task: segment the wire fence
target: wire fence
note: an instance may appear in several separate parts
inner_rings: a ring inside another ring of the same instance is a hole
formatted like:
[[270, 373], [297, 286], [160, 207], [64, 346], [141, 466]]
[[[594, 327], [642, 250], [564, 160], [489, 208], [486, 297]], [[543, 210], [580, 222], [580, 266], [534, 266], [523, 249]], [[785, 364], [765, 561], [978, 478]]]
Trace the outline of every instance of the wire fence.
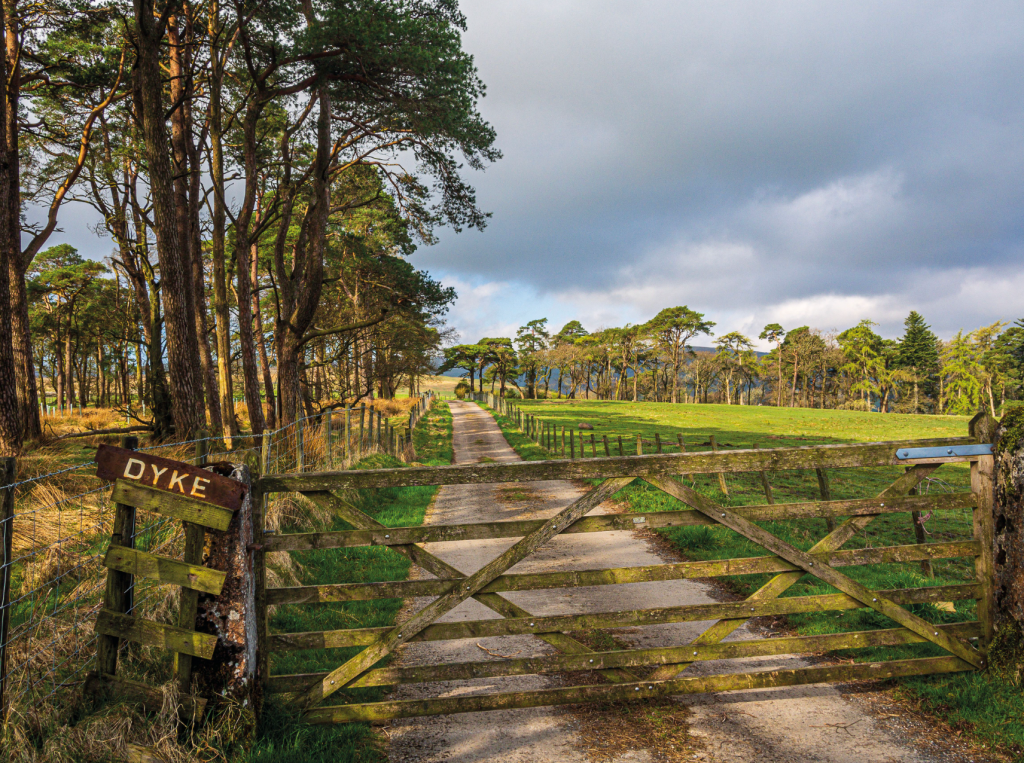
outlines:
[[[110, 498], [112, 484], [97, 477], [94, 459], [23, 480], [12, 480], [17, 471], [13, 458], [5, 460], [0, 469], [0, 527], [0, 643], [0, 722], [48, 702], [56, 692], [82, 683], [95, 665], [97, 644], [94, 623], [103, 603], [106, 577], [102, 561], [111, 536], [115, 507]], [[413, 460], [412, 431], [437, 397], [428, 392], [406, 408], [379, 404], [323, 411], [262, 435], [235, 437], [230, 451], [221, 437], [209, 437], [142, 448], [145, 452], [196, 465], [225, 460], [258, 464], [261, 474], [345, 469], [368, 454], [385, 453], [403, 461]], [[181, 556], [184, 536], [180, 522], [148, 512], [139, 512], [131, 540], [136, 549], [165, 556]], [[178, 604], [176, 589], [137, 577], [127, 593], [133, 615], [169, 622]], [[171, 678], [171, 661], [154, 659], [150, 649], [122, 640], [121, 670], [159, 684]], [[134, 438], [122, 438], [122, 445], [131, 445]]]

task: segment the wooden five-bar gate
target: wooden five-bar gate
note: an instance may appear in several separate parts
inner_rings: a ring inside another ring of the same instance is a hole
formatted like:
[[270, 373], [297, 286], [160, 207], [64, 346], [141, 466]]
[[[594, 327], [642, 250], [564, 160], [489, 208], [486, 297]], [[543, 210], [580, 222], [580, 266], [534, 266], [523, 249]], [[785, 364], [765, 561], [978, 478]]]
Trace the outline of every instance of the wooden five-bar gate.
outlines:
[[[405, 556], [436, 579], [266, 589], [266, 605], [307, 604], [387, 598], [436, 597], [396, 627], [269, 634], [267, 616], [262, 617], [263, 671], [268, 692], [290, 695], [311, 723], [375, 722], [402, 717], [608, 700], [644, 699], [667, 695], [954, 672], [984, 668], [992, 629], [992, 580], [993, 420], [981, 416], [973, 421], [970, 438], [551, 461], [275, 475], [264, 477], [253, 490], [263, 501], [272, 493], [294, 492], [341, 516], [356, 529], [345, 531], [267, 535], [262, 541], [264, 552], [384, 545]], [[549, 519], [387, 528], [334, 494], [341, 489], [560, 480], [600, 480], [599, 484]], [[757, 557], [609, 569], [508, 574], [508, 570], [559, 534], [636, 529], [638, 525], [653, 528], [687, 525], [722, 525], [769, 552]], [[696, 578], [769, 572], [775, 576], [745, 600], [654, 609], [536, 617], [504, 596], [505, 592]], [[737, 507], [723, 507], [682, 483], [677, 475], [903, 466], [906, 470], [880, 494], [868, 498]], [[342, 689], [489, 677], [595, 671], [605, 683], [535, 690], [409, 700], [328, 704], [324, 701]], [[925, 642], [940, 646], [943, 655], [872, 663], [834, 664], [784, 670], [689, 676], [686, 667], [701, 661]], [[434, 665], [381, 666], [381, 661], [406, 642], [483, 637], [532, 633], [558, 650], [556, 655]], [[957, 541], [843, 550], [843, 546], [881, 514], [973, 509], [973, 537]], [[847, 633], [724, 642], [725, 638], [752, 617], [859, 608], [875, 609], [899, 627]], [[845, 566], [973, 557], [976, 576], [970, 583], [905, 589], [871, 590], [840, 570]], [[573, 631], [709, 620], [716, 622], [692, 642], [668, 647], [595, 651], [568, 635]], [[438, 541], [474, 541], [493, 538], [522, 538], [475, 573], [467, 574], [426, 551], [420, 544]], [[686, 509], [644, 514], [586, 515], [638, 478], [682, 501]], [[267, 652], [363, 646], [328, 674], [268, 675]], [[758, 521], [814, 518], [836, 519], [835, 528], [805, 552], [767, 531]], [[971, 462], [971, 491], [917, 495], [917, 487], [945, 463]], [[976, 620], [938, 626], [914, 613], [911, 605], [976, 599]], [[501, 619], [438, 623], [438, 619], [471, 596], [500, 615]], [[783, 595], [807, 574], [835, 588], [837, 593], [802, 596]], [[644, 680], [634, 671], [644, 666]]]

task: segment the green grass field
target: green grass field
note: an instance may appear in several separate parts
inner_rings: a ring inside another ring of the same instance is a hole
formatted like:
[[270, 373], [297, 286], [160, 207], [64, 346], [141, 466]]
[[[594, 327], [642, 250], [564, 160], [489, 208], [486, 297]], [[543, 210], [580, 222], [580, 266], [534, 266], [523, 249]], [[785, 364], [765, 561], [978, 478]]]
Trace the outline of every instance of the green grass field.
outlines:
[[[360, 763], [387, 759], [379, 738], [366, 723], [321, 727], [303, 724], [292, 710], [269, 698], [256, 746], [242, 759], [250, 763]], [[409, 573], [410, 561], [385, 547], [363, 547], [359, 548], [293, 552], [303, 586], [345, 582], [403, 581]], [[402, 605], [400, 598], [332, 604], [288, 605], [277, 608], [271, 619], [271, 632], [290, 632], [392, 626]], [[389, 527], [420, 525], [437, 489], [432, 486], [354, 491], [348, 498], [359, 509]], [[453, 460], [451, 414], [446, 404], [438, 402], [413, 431], [418, 462], [431, 465], [449, 464]], [[357, 648], [310, 650], [274, 654], [271, 661], [271, 674], [331, 671], [361, 649]], [[328, 704], [357, 700], [370, 702], [384, 698], [383, 687], [340, 692]], [[358, 463], [354, 468], [398, 468], [406, 465], [385, 455], [373, 455]], [[338, 530], [353, 529], [348, 523], [336, 518], [329, 525], [314, 528]], [[284, 527], [282, 531], [307, 531], [312, 528]]]
[[[523, 410], [558, 428], [557, 448], [561, 448], [561, 427], [574, 430], [575, 452], [579, 456], [578, 423], [590, 423], [595, 430], [584, 432], [585, 458], [593, 457], [590, 436], [594, 434], [598, 458], [604, 455], [603, 436], [609, 437], [612, 455], [617, 455], [620, 435], [626, 455], [636, 454], [636, 434], [643, 436], [645, 452], [654, 452], [655, 433], [659, 433], [664, 452], [678, 452], [677, 435], [681, 433], [688, 452], [710, 450], [709, 435], [714, 435], [721, 449], [903, 440], [967, 435], [967, 418], [713, 405], [682, 405], [585, 401], [570, 404], [522, 400]], [[900, 680], [898, 691], [909, 700], [951, 726], [969, 733], [978, 744], [998, 748], [1016, 759], [1024, 754], [1024, 696], [1018, 683], [994, 670], [981, 673], [967, 673]], [[842, 568], [845, 573], [873, 589], [908, 588], [971, 582], [974, 574], [973, 558], [934, 561], [929, 575], [918, 562]], [[689, 560], [708, 560], [762, 556], [766, 551], [725, 527], [688, 526], [658, 530]], [[869, 609], [788, 616], [785, 626], [798, 634], [809, 635], [895, 627], [895, 623]], [[833, 499], [873, 497], [882, 491], [903, 472], [899, 467], [828, 470]], [[709, 498], [729, 507], [766, 503], [759, 474], [729, 474], [726, 479], [727, 497], [715, 476], [701, 475], [686, 482]], [[889, 514], [878, 517], [843, 548], [881, 547], [916, 543], [910, 514]], [[769, 472], [767, 476], [777, 502], [819, 499], [821, 490], [815, 471]], [[971, 539], [971, 513], [966, 509], [933, 513], [924, 523], [927, 543]], [[763, 528], [806, 551], [827, 532], [823, 519], [759, 522]], [[684, 509], [681, 503], [639, 480], [617, 495], [633, 513]], [[937, 646], [921, 644], [900, 647], [853, 650], [833, 655], [838, 659], [873, 661], [940, 655]], [[970, 490], [968, 466], [944, 465], [921, 486], [921, 492], [945, 492]], [[966, 621], [975, 618], [975, 602], [967, 599], [942, 608], [912, 604], [915, 613], [934, 623]], [[497, 417], [509, 443], [527, 460], [558, 457], [516, 429], [511, 418]], [[770, 579], [766, 574], [719, 578], [739, 596], [749, 595]], [[785, 595], [802, 596], [836, 592], [811, 576], [806, 576]]]

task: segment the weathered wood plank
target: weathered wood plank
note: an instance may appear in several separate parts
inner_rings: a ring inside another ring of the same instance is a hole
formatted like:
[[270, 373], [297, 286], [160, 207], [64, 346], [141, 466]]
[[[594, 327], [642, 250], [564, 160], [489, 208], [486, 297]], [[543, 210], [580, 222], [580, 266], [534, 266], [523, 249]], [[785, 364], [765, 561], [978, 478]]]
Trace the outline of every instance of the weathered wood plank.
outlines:
[[[748, 640], [703, 646], [684, 646], [588, 653], [579, 655], [558, 655], [442, 664], [438, 665], [394, 666], [369, 671], [351, 684], [351, 688], [538, 674], [599, 670], [614, 667], [635, 667], [751, 657], [825, 652], [836, 650], [923, 643], [923, 638], [903, 628], [809, 636]], [[325, 673], [270, 676], [266, 690], [271, 693], [288, 693], [305, 691], [324, 677]], [[982, 633], [982, 625], [977, 622], [938, 626], [941, 630], [961, 638], [974, 638]]]
[[[267, 492], [300, 492], [381, 487], [489, 483], [565, 479], [604, 479], [622, 477], [665, 477], [681, 473], [721, 473], [772, 470], [863, 467], [892, 465], [905, 466], [915, 462], [899, 461], [895, 455], [898, 448], [974, 444], [975, 439], [968, 437], [873, 443], [807, 446], [781, 449], [739, 450], [718, 453], [704, 452], [616, 457], [605, 459], [566, 461], [562, 460], [417, 467], [399, 470], [387, 469], [268, 475], [262, 488]], [[941, 463], [965, 462], [978, 458], [950, 456]]]
[[[545, 520], [520, 520], [513, 521], [391, 528], [380, 527], [372, 530], [336, 531], [274, 535], [267, 538], [267, 551], [306, 550], [365, 546], [476, 540], [525, 536], [542, 526]], [[835, 516], [875, 516], [879, 514], [916, 511], [940, 511], [974, 507], [978, 496], [969, 492], [882, 499], [855, 499], [755, 506], [733, 507], [733, 511], [747, 519], [757, 521], [775, 521], [785, 519], [805, 519]], [[690, 525], [712, 525], [716, 523], [693, 508], [688, 510], [584, 517], [565, 530], [562, 534], [630, 530], [640, 527], [657, 528]], [[325, 493], [305, 493], [309, 497]]]
[[[814, 556], [795, 547], [725, 507], [696, 494], [689, 496], [688, 503], [707, 515], [769, 551], [796, 565], [806, 572], [816, 577], [936, 644], [949, 652], [978, 667], [983, 667], [983, 658], [977, 651], [958, 639], [950, 637], [931, 624], [888, 599], [882, 592], [872, 590], [830, 566], [816, 562]], [[668, 492], [682, 486], [672, 480], [658, 479], [651, 483]]]
[[[436, 623], [427, 627], [406, 641], [430, 641], [627, 627], [718, 619], [733, 619], [785, 615], [806, 612], [858, 609], [866, 606], [848, 594], [825, 594], [816, 596], [776, 598], [758, 602], [748, 601], [704, 604], [640, 610], [564, 615]], [[269, 641], [271, 651], [332, 648], [373, 644], [393, 629], [385, 627], [281, 634], [271, 634]], [[892, 602], [902, 604], [948, 601], [975, 598], [980, 588], [975, 584], [908, 589], [892, 589], [884, 591]]]
[[974, 667], [955, 656], [912, 660], [827, 666], [786, 670], [680, 678], [666, 681], [646, 681], [633, 684], [591, 685], [529, 691], [322, 707], [305, 712], [304, 721], [314, 724], [385, 721], [395, 718], [567, 704], [595, 701], [621, 701], [644, 700], [677, 694], [705, 693], [831, 682], [883, 679], [907, 676], [969, 671]]
[[200, 633], [127, 615], [101, 610], [97, 618], [95, 629], [96, 633], [123, 638], [150, 646], [154, 646], [193, 656], [211, 659], [217, 640], [215, 636]]
[[[485, 593], [651, 582], [659, 581], [784, 572], [800, 569], [776, 556], [743, 558], [604, 569], [501, 575], [481, 591]], [[267, 603], [271, 605], [371, 600], [386, 598], [407, 598], [443, 595], [452, 589], [463, 577], [445, 580], [418, 580], [372, 583], [337, 584], [272, 588], [267, 590]], [[908, 562], [977, 556], [980, 546], [977, 541], [955, 542], [858, 549], [814, 554], [815, 558], [832, 566], [846, 566]]]
[[220, 531], [226, 531], [235, 512], [230, 510], [161, 489], [126, 480], [116, 480], [112, 496], [113, 501], [207, 527]]
[[310, 689], [301, 700], [303, 707], [311, 707], [349, 683], [371, 667], [379, 660], [410, 639], [440, 617], [477, 592], [495, 578], [526, 557], [565, 528], [631, 483], [633, 479], [620, 477], [607, 480], [548, 520], [543, 527], [528, 535], [468, 577], [449, 593], [433, 601], [402, 624], [391, 629], [326, 677], [321, 684]]
[[103, 564], [107, 568], [168, 584], [172, 584], [219, 596], [227, 573], [210, 569], [206, 567], [152, 554], [138, 550], [111, 545], [104, 556]]

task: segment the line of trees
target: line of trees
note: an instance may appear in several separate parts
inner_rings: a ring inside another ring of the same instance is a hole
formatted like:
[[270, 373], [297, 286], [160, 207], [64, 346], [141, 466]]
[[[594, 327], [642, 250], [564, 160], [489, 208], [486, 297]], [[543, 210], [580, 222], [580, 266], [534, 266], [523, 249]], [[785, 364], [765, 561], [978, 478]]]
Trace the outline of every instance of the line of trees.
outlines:
[[[487, 220], [460, 168], [481, 168], [499, 157], [493, 131], [476, 110], [484, 88], [460, 39], [465, 20], [452, 0], [358, 0], [317, 5], [308, 0], [142, 0], [105, 2], [3, 0], [0, 12], [5, 49], [0, 58], [0, 121], [5, 127], [0, 162], [0, 451], [17, 454], [23, 441], [42, 435], [40, 407], [88, 402], [121, 406], [161, 437], [185, 439], [206, 426], [230, 438], [240, 432], [233, 401], [244, 398], [253, 432], [291, 421], [326, 397], [392, 396], [399, 385], [414, 384], [444, 339], [443, 317], [455, 295], [405, 259], [441, 225], [481, 228]], [[64, 209], [73, 201], [92, 207], [101, 221], [91, 233], [110, 238], [113, 253], [103, 264], [86, 260], [70, 245], [49, 245]], [[28, 210], [46, 210], [37, 226], [25, 223]]]
[[[985, 407], [994, 415], [1009, 401], [1024, 398], [1024, 319], [1011, 325], [999, 322], [940, 341], [917, 311], [908, 315], [903, 336], [897, 340], [882, 339], [869, 319], [841, 332], [826, 332], [805, 326], [788, 330], [776, 323], [766, 325], [758, 337], [773, 346], [769, 353], [756, 353], [752, 339], [736, 331], [714, 338], [714, 323], [700, 313], [684, 306], [663, 309], [646, 324], [588, 332], [578, 321], [571, 321], [555, 334], [549, 331], [546, 318], [530, 321], [519, 329], [515, 338], [492, 338], [446, 348], [441, 370], [464, 368], [471, 389], [489, 383], [502, 394], [512, 388], [524, 398], [559, 397], [828, 408], [911, 413], [972, 414]], [[693, 349], [693, 341], [705, 336], [714, 349]]]

